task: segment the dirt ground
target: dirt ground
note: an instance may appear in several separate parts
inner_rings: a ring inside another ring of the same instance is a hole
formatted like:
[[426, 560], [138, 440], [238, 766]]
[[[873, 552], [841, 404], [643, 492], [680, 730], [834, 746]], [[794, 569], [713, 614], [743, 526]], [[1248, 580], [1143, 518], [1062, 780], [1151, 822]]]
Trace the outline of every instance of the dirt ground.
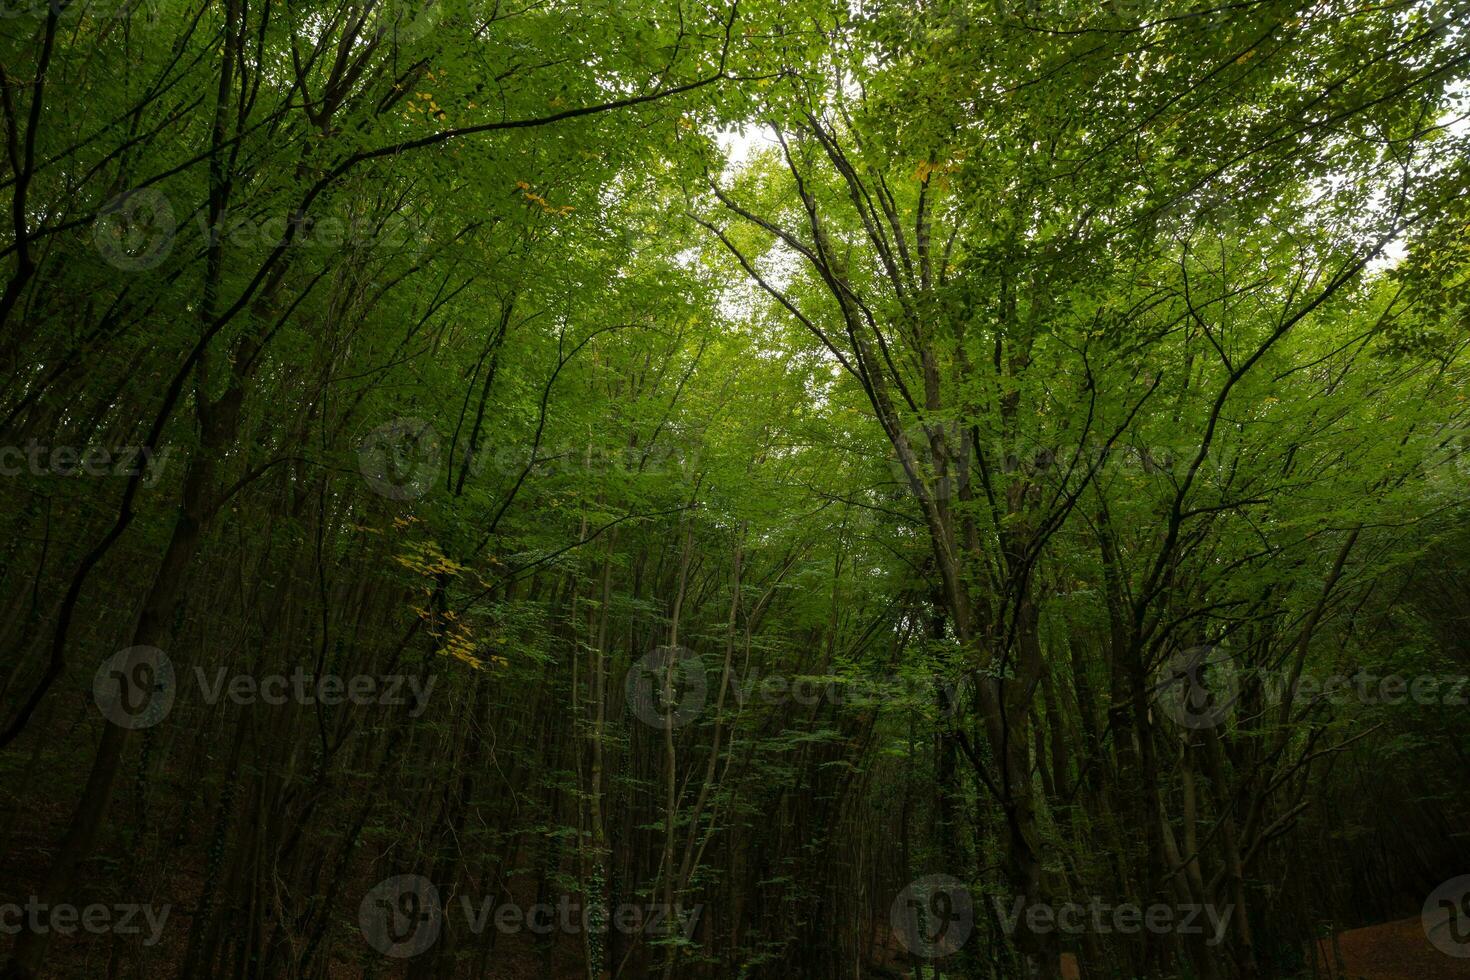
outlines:
[[1327, 971], [1318, 975], [1333, 980], [1465, 980], [1470, 980], [1470, 958], [1453, 958], [1431, 946], [1424, 933], [1419, 916], [1343, 932], [1337, 938], [1338, 953], [1343, 961], [1339, 969], [1329, 941], [1323, 941], [1321, 948]]

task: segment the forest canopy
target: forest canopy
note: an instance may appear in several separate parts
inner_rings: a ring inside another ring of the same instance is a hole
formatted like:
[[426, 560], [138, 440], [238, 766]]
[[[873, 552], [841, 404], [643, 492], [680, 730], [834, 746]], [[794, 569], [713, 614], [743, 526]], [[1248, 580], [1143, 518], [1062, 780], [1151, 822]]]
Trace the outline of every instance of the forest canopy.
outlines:
[[0, 0], [0, 279], [0, 977], [997, 978], [1470, 977], [1470, 2], [1319, 0], [729, 0]]

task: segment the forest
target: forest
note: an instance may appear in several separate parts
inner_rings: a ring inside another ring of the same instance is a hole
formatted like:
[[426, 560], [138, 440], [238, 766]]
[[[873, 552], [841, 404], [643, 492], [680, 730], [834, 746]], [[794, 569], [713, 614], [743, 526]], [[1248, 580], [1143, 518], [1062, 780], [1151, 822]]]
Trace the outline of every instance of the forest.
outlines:
[[0, 0], [0, 978], [919, 980], [1437, 980], [1470, 974], [1470, 0]]

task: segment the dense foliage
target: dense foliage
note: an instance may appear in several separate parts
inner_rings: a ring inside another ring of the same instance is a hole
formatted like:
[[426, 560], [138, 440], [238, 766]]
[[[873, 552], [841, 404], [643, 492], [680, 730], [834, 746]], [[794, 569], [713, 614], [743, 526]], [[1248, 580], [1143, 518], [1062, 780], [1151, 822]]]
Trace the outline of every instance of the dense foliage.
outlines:
[[[1470, 395], [1470, 42], [1463, 0], [1355, 5], [1344, 0], [921, 2], [354, 0], [10, 0], [0, 14], [5, 219], [0, 236], [0, 604], [0, 954], [4, 976], [1005, 977], [1239, 977], [1310, 976], [1343, 928], [1432, 912], [1440, 884], [1468, 871]], [[1174, 926], [1067, 928], [1060, 911], [1167, 906]], [[1429, 941], [1470, 956], [1470, 897]], [[77, 919], [95, 906], [142, 909], [134, 930]]]

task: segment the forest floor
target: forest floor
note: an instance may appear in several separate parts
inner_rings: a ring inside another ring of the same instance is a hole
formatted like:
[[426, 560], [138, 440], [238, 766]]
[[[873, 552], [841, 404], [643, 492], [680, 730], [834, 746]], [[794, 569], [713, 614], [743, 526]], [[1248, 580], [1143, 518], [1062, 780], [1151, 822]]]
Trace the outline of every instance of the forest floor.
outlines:
[[1342, 932], [1337, 937], [1337, 951], [1341, 958], [1340, 970], [1329, 940], [1321, 941], [1321, 954], [1329, 971], [1318, 975], [1329, 980], [1462, 980], [1470, 980], [1470, 959], [1453, 958], [1430, 946], [1418, 916]]
[[[1336, 952], [1330, 939], [1319, 943], [1319, 970], [1313, 980], [1470, 980], [1470, 960], [1449, 957], [1428, 943], [1419, 916], [1343, 931], [1336, 936]], [[5, 844], [10, 864], [9, 880], [0, 885], [0, 901], [13, 900], [30, 893], [44, 875], [46, 852], [44, 837], [31, 827], [15, 828]], [[55, 945], [47, 978], [102, 976], [117, 949], [104, 937], [77, 935]], [[499, 944], [486, 978], [520, 978], [540, 975], [542, 955], [524, 934]], [[190, 850], [174, 852], [172, 867], [165, 872], [153, 900], [164, 900], [199, 894], [203, 886], [203, 855]], [[181, 963], [189, 934], [191, 903], [177, 901], [159, 945], [148, 951], [148, 962], [154, 965]], [[565, 936], [553, 953], [552, 975], [561, 978], [582, 977], [580, 942]], [[87, 901], [117, 899], [116, 882], [103, 878], [88, 889]], [[333, 964], [331, 976], [360, 976], [362, 967], [357, 955]], [[1062, 964], [1063, 980], [1077, 980], [1084, 976], [1074, 955], [1065, 953]], [[67, 816], [60, 806], [52, 806], [34, 826], [58, 826]], [[894, 935], [884, 942], [896, 960], [901, 946]], [[0, 961], [9, 952], [9, 936], [0, 936]], [[520, 896], [524, 905], [535, 901], [533, 889]], [[887, 975], [899, 975], [897, 963], [889, 961]], [[636, 964], [627, 973], [638, 975], [643, 964]]]

